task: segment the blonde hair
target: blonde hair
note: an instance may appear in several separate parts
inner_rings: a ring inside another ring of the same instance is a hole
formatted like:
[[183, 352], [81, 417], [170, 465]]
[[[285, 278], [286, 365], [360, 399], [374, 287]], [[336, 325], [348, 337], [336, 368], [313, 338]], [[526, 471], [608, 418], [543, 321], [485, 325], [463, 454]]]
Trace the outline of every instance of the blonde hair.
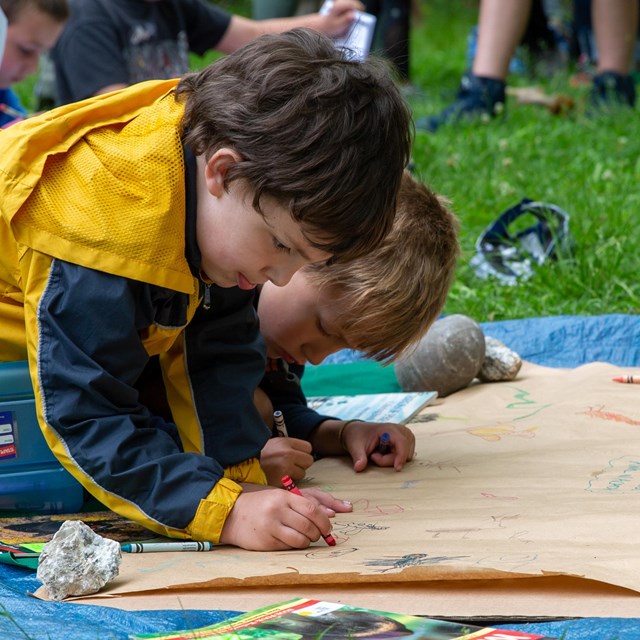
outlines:
[[445, 303], [452, 282], [459, 253], [458, 232], [458, 220], [448, 208], [449, 203], [405, 171], [401, 184], [393, 228], [381, 247], [368, 255], [354, 260], [325, 267], [308, 267], [305, 271], [310, 282], [321, 289], [329, 288], [336, 305], [342, 308], [337, 321], [345, 337], [368, 357], [380, 361], [392, 362], [404, 351], [418, 342], [438, 316]]

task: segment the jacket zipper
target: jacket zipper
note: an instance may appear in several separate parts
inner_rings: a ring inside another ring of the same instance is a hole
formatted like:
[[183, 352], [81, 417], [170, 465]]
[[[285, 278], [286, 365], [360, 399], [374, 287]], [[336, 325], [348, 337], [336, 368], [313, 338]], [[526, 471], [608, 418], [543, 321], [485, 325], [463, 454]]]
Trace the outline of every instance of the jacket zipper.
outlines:
[[211, 285], [203, 282], [204, 287], [203, 300], [202, 305], [204, 310], [209, 310], [211, 305], [211, 295], [210, 291]]

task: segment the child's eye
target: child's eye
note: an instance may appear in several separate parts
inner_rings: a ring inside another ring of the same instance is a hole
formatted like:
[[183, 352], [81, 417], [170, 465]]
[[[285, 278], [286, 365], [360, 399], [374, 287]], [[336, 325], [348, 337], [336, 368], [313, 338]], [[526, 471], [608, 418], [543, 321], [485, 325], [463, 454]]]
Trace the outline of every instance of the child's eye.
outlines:
[[326, 331], [323, 326], [319, 318], [316, 321], [316, 326], [319, 332], [323, 337], [327, 337], [327, 338], [331, 337], [331, 334]]
[[38, 51], [22, 46], [18, 46], [18, 50], [21, 56], [25, 58], [30, 57], [36, 56], [38, 55]]
[[273, 237], [273, 243], [276, 250], [281, 251], [288, 253], [290, 253], [291, 249], [285, 245], [280, 242], [277, 238]]

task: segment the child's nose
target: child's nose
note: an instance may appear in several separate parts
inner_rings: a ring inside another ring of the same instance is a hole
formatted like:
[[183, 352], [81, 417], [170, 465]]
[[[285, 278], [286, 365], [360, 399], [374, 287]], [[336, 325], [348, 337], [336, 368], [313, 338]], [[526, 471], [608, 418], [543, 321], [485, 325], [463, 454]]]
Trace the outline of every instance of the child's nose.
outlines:
[[291, 279], [295, 272], [295, 270], [291, 271], [285, 271], [279, 270], [271, 273], [270, 272], [269, 279], [274, 285], [281, 287], [286, 285]]
[[303, 260], [287, 261], [286, 264], [274, 267], [269, 271], [268, 276], [270, 281], [277, 286], [285, 286], [291, 279], [295, 273], [307, 263], [307, 262]]

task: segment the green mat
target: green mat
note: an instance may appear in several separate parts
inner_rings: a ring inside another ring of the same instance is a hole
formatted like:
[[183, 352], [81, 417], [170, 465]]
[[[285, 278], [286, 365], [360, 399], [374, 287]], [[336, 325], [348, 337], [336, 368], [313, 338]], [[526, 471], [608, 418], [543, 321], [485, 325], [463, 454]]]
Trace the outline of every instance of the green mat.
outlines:
[[302, 387], [306, 397], [321, 396], [403, 392], [396, 378], [393, 364], [384, 366], [374, 361], [360, 361], [351, 363], [315, 366], [306, 366], [302, 381]]

